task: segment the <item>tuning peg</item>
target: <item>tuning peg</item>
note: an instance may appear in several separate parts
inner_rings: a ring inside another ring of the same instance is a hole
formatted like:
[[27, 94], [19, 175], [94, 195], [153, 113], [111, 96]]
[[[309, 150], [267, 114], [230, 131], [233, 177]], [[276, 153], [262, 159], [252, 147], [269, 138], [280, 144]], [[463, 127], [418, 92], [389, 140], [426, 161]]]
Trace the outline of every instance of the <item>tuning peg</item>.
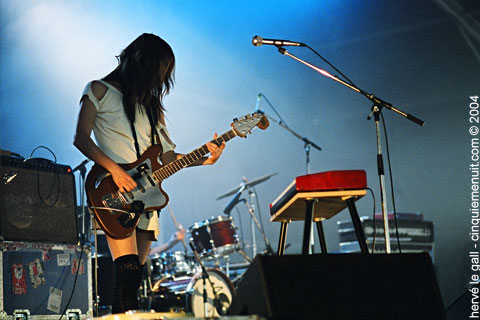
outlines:
[[232, 118], [234, 119], [231, 121], [236, 122], [238, 121], [238, 118]]

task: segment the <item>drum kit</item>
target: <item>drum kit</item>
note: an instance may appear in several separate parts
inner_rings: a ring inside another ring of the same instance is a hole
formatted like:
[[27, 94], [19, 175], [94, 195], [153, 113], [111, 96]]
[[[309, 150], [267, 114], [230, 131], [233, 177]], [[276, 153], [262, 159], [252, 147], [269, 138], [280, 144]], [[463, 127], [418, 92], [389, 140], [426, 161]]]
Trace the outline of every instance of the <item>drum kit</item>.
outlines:
[[[244, 253], [242, 242], [237, 233], [237, 228], [232, 217], [228, 215], [214, 217], [195, 223], [188, 228], [190, 253], [184, 239], [183, 242], [185, 251], [166, 252], [149, 256], [147, 263], [147, 269], [142, 286], [139, 291], [139, 299], [142, 309], [160, 312], [182, 312], [191, 313], [195, 316], [217, 317], [225, 315], [231, 303], [235, 289], [235, 284], [240, 280], [243, 273], [247, 268], [252, 259]], [[244, 181], [239, 187], [219, 197], [219, 199], [235, 193], [238, 201], [237, 194], [254, 185], [265, 181], [275, 174], [271, 174], [248, 182]], [[244, 259], [245, 263], [230, 265], [230, 254], [239, 253]], [[178, 227], [175, 217], [169, 207], [174, 224]]]

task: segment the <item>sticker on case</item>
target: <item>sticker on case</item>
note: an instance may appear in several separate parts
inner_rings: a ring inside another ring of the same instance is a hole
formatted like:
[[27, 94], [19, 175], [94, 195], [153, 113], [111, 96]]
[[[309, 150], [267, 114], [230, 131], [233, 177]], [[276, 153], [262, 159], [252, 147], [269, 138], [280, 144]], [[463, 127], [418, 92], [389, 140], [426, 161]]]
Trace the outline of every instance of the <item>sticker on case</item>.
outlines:
[[50, 261], [51, 259], [51, 254], [49, 250], [45, 249], [43, 249], [42, 252], [42, 261]]
[[38, 288], [40, 285], [45, 284], [46, 281], [43, 270], [43, 266], [38, 258], [33, 261], [29, 263], [28, 268], [29, 266], [29, 273], [33, 288]]
[[50, 288], [50, 289], [47, 306], [47, 310], [49, 310], [53, 312], [58, 314], [60, 311], [60, 309], [63, 291], [57, 288], [51, 287]]
[[27, 292], [25, 275], [25, 271], [22, 264], [13, 264], [12, 267], [12, 291], [13, 295], [26, 295]]
[[77, 274], [77, 268], [79, 268], [78, 270], [78, 275], [83, 275], [84, 273], [84, 260], [82, 259], [81, 258], [80, 262], [78, 258], [74, 258], [72, 261], [72, 266], [71, 271], [72, 275], [73, 275]]
[[70, 265], [70, 254], [68, 253], [57, 254], [57, 262], [58, 266], [66, 266]]

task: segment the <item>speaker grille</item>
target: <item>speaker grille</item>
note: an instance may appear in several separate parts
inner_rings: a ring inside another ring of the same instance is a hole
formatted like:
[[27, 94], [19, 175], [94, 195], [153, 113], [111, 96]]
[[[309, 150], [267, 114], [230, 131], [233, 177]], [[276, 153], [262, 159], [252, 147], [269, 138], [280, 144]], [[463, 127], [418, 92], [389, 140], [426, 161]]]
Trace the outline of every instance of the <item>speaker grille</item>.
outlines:
[[1, 157], [0, 168], [0, 226], [0, 235], [4, 240], [21, 241], [36, 241], [73, 244], [77, 243], [75, 180], [70, 167], [51, 163], [46, 160], [37, 160], [25, 162], [21, 159], [6, 157]]

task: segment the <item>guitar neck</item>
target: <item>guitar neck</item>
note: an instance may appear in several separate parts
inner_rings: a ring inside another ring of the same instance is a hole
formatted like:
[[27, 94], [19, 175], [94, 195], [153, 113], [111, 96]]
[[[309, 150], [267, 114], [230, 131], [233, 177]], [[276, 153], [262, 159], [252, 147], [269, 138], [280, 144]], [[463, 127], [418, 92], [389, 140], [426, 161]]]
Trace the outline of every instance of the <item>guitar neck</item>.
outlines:
[[[163, 180], [184, 168], [189, 166], [210, 152], [205, 144], [200, 147], [187, 154], [182, 157], [155, 171], [153, 174], [157, 179], [159, 181]], [[215, 139], [210, 141], [218, 145], [219, 145], [230, 140], [236, 136], [235, 130], [230, 130]]]

